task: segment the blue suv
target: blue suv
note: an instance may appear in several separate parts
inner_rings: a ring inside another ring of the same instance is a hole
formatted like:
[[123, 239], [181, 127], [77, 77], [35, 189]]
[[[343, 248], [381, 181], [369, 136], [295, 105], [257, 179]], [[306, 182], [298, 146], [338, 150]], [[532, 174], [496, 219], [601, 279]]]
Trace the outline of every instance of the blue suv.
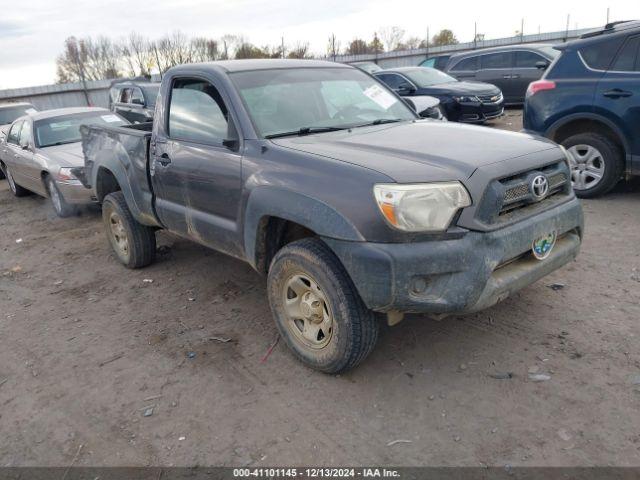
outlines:
[[640, 175], [640, 21], [626, 21], [608, 24], [603, 29], [585, 34], [580, 39], [555, 47], [562, 52], [549, 67], [541, 79], [530, 84], [527, 91], [524, 112], [524, 130], [547, 137], [563, 145], [570, 154], [572, 182], [577, 196], [588, 198], [603, 194], [612, 189], [621, 178]]

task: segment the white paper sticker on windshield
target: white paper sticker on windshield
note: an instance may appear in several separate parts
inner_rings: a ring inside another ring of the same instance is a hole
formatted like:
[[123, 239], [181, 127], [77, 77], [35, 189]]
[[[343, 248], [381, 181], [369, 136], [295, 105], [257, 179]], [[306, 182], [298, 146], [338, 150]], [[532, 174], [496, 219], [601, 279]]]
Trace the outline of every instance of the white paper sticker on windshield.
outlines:
[[397, 102], [397, 99], [391, 94], [378, 85], [374, 84], [365, 90], [363, 93], [381, 107], [386, 110], [388, 109]]
[[112, 123], [117, 122], [121, 122], [121, 119], [116, 115], [110, 114], [112, 115], [102, 115], [101, 117], [105, 122]]
[[38, 113], [36, 112], [38, 111], [33, 108], [29, 108], [25, 110], [25, 114], [26, 113], [30, 115], [36, 113]]

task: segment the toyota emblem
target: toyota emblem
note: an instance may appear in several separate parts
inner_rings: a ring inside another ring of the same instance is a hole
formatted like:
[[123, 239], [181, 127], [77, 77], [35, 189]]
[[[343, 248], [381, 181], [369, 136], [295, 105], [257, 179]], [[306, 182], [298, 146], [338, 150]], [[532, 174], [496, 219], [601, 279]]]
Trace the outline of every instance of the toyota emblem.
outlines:
[[547, 178], [543, 175], [538, 175], [534, 177], [531, 183], [531, 189], [534, 196], [537, 200], [543, 199], [547, 194], [549, 190], [549, 186]]

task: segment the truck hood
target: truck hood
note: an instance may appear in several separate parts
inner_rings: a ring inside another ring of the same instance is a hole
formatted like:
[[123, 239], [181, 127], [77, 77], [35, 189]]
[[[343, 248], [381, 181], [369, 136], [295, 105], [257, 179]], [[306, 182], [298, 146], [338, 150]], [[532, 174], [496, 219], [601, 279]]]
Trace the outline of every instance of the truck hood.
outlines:
[[545, 150], [558, 148], [554, 143], [544, 138], [485, 127], [427, 120], [358, 128], [350, 130], [296, 137], [285, 137], [271, 140], [280, 146], [353, 164], [377, 171], [400, 183], [433, 181], [464, 180], [470, 177], [475, 170], [483, 166]]
[[40, 155], [47, 158], [50, 164], [54, 164], [63, 167], [77, 167], [84, 166], [84, 159], [81, 141], [62, 145], [41, 148], [37, 151]]

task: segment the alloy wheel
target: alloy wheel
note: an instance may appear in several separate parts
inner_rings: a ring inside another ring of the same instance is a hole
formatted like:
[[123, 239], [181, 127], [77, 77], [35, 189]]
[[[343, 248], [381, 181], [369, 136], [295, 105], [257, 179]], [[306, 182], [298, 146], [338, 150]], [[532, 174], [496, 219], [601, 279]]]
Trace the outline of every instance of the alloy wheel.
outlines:
[[573, 146], [568, 149], [571, 172], [571, 178], [574, 189], [579, 190], [587, 190], [595, 187], [603, 179], [605, 170], [605, 164], [604, 159], [600, 151], [592, 146], [584, 144], [579, 144]]

